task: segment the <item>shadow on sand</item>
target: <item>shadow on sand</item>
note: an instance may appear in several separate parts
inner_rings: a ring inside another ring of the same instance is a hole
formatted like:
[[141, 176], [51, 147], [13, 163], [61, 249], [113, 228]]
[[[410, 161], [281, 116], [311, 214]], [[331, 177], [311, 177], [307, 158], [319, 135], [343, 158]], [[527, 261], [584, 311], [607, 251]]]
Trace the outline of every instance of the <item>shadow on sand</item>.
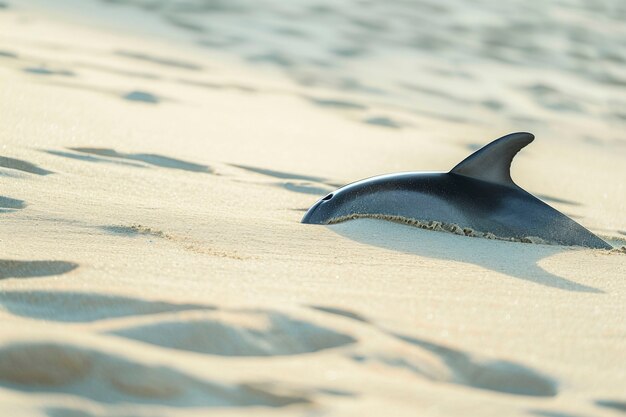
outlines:
[[[180, 304], [163, 301], [143, 299], [110, 294], [104, 294], [68, 291], [5, 291], [0, 294], [0, 303], [3, 309], [20, 316], [40, 320], [77, 323], [84, 323], [121, 317], [151, 315], [189, 311], [215, 310], [215, 306], [204, 304]], [[14, 265], [24, 268], [28, 267], [27, 262], [21, 262]], [[0, 265], [7, 261], [0, 261]]]
[[595, 401], [595, 404], [601, 407], [609, 408], [624, 413], [626, 413], [626, 401], [609, 400], [603, 399], [599, 399]]
[[39, 167], [32, 163], [18, 159], [0, 156], [0, 167], [21, 171], [38, 175], [43, 175], [41, 176], [52, 174], [52, 172]]
[[[429, 372], [418, 363], [412, 362], [409, 355], [396, 357], [390, 356], [351, 354], [349, 358], [360, 363], [378, 360], [389, 366], [405, 368], [420, 375], [441, 382], [453, 383], [473, 388], [516, 395], [546, 397], [551, 397], [558, 394], [558, 381], [551, 377], [522, 364], [507, 360], [483, 358], [457, 348], [449, 347], [425, 339], [392, 332], [375, 323], [359, 313], [335, 307], [333, 306], [308, 306], [319, 311], [344, 317], [364, 323], [398, 340], [438, 356], [445, 364], [450, 372], [447, 378], [438, 377]], [[405, 352], [409, 353], [410, 349], [408, 345]]]
[[98, 148], [76, 147], [69, 150], [86, 154], [118, 159], [136, 161], [142, 162], [147, 164], [164, 168], [174, 169], [194, 172], [207, 173], [212, 173], [213, 169], [207, 166], [165, 156], [156, 154], [132, 153], [121, 153], [109, 148]]
[[67, 152], [52, 150], [42, 150], [42, 152], [57, 156], [88, 162], [101, 163], [108, 163], [113, 164], [130, 166], [140, 168], [146, 168], [146, 166], [138, 163], [129, 162], [125, 161], [112, 160], [83, 154], [76, 154]]
[[26, 278], [59, 275], [69, 272], [77, 268], [78, 264], [62, 261], [25, 261], [0, 259], [0, 279], [13, 278]]
[[538, 266], [538, 261], [567, 250], [563, 247], [491, 240], [487, 239], [459, 236], [447, 233], [430, 231], [380, 220], [366, 219], [358, 219], [327, 227], [336, 233], [354, 241], [394, 251], [427, 257], [474, 264], [490, 270], [538, 284], [569, 291], [581, 292], [604, 293], [596, 288], [580, 284], [553, 274]]
[[184, 61], [178, 59], [160, 56], [149, 55], [142, 52], [129, 51], [125, 50], [119, 50], [115, 52], [115, 54], [123, 57], [141, 61], [148, 62], [162, 66], [185, 70], [202, 71], [203, 67], [195, 63]]
[[[0, 213], [7, 212], [11, 212], [15, 210], [22, 209], [26, 207], [26, 203], [24, 201], [7, 197], [0, 196]], [[1, 278], [1, 273], [0, 276]]]
[[472, 357], [469, 353], [422, 339], [405, 335], [393, 334], [397, 338], [438, 355], [454, 372], [458, 383], [480, 389], [517, 395], [550, 397], [558, 395], [557, 382], [551, 378], [521, 364], [505, 360], [486, 360], [481, 362]]
[[245, 165], [233, 164], [229, 164], [231, 166], [245, 170], [251, 172], [280, 179], [298, 180], [314, 182], [325, 183], [326, 179], [321, 177], [311, 176], [287, 172], [273, 170], [256, 167]]

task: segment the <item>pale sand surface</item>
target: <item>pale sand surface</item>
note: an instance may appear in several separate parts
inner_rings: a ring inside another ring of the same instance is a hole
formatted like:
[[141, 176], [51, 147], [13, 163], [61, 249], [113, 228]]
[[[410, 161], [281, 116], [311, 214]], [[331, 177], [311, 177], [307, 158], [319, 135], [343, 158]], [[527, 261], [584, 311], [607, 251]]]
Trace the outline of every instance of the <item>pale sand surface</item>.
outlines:
[[[0, 414], [10, 416], [92, 417], [236, 415], [363, 416], [616, 416], [626, 407], [626, 255], [616, 252], [505, 242], [459, 236], [375, 220], [356, 220], [328, 227], [299, 224], [304, 209], [338, 185], [375, 174], [408, 170], [448, 170], [477, 146], [512, 130], [533, 130], [538, 139], [514, 160], [513, 179], [618, 247], [626, 243], [626, 165], [624, 72], [616, 65], [603, 65], [611, 83], [584, 72], [580, 81], [565, 61], [561, 72], [531, 65], [517, 77], [517, 66], [487, 59], [463, 66], [477, 84], [449, 77], [451, 84], [420, 67], [414, 78], [423, 84], [410, 99], [389, 88], [389, 67], [360, 71], [346, 63], [324, 72], [326, 83], [301, 82], [301, 72], [315, 72], [295, 58], [286, 73], [243, 58], [257, 52], [243, 49], [233, 53], [188, 42], [210, 31], [193, 29], [193, 12], [176, 30], [156, 12], [90, 2], [81, 20], [62, 9], [42, 12], [42, 1], [12, 2], [0, 12]], [[592, 25], [601, 45], [616, 28], [564, 9], [561, 21]], [[542, 97], [512, 92], [512, 85], [558, 85], [564, 97]], [[433, 66], [456, 68], [454, 58], [432, 53]], [[144, 26], [131, 30], [121, 17], [137, 13]], [[397, 56], [398, 79], [409, 77], [409, 62]], [[355, 89], [370, 77], [385, 94]], [[473, 105], [494, 97], [507, 107], [499, 110]], [[453, 95], [466, 112], [441, 102], [443, 91]], [[252, 37], [258, 26], [252, 18], [240, 31]], [[615, 43], [616, 56], [624, 58], [624, 41]], [[391, 49], [362, 41], [383, 54]], [[349, 73], [358, 81], [337, 85]], [[446, 114], [467, 117], [465, 121], [445, 119]]]

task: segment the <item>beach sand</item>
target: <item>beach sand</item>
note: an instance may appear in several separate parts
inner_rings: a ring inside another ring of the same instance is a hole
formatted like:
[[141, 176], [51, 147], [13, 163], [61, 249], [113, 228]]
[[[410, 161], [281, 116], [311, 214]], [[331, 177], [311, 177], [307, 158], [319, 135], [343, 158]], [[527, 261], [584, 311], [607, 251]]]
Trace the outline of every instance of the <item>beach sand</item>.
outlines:
[[[92, 417], [238, 415], [281, 416], [618, 416], [626, 410], [626, 255], [618, 249], [626, 244], [626, 106], [622, 6], [616, 1], [610, 12], [564, 4], [525, 6], [516, 24], [495, 26], [496, 17], [511, 10], [486, 2], [484, 13], [469, 14], [467, 5], [393, 2], [380, 12], [374, 4], [308, 2], [297, 7], [270, 1], [258, 3], [205, 1], [171, 2], [24, 1], [3, 2], [0, 18], [0, 414], [8, 416]], [[479, 146], [508, 132], [532, 131], [538, 138], [515, 158], [511, 174], [518, 184], [612, 243], [614, 251], [499, 241], [461, 236], [372, 219], [358, 219], [330, 226], [300, 225], [305, 210], [326, 193], [346, 183], [377, 174], [410, 170], [446, 171]], [[559, 22], [572, 44], [561, 45], [559, 32], [541, 31], [550, 42], [522, 35]], [[419, 19], [423, 29], [408, 30], [411, 19]]]

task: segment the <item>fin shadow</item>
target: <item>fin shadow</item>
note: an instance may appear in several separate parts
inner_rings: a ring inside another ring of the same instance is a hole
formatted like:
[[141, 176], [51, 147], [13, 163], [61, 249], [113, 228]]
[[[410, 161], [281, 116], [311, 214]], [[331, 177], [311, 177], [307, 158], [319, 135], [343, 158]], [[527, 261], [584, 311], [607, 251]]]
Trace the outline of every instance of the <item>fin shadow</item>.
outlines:
[[[439, 259], [451, 260], [473, 264], [513, 277], [550, 287], [568, 291], [599, 293], [604, 292], [596, 288], [576, 283], [548, 272], [536, 265], [540, 260], [563, 251], [563, 247], [499, 241], [473, 237], [457, 236], [449, 233], [424, 230], [410, 226], [397, 224], [382, 220], [361, 219], [328, 226], [335, 233], [354, 241], [394, 251]], [[451, 239], [464, 239], [452, 251], [450, 247]], [[496, 256], [497, 251], [506, 252], [506, 256]], [[516, 257], [509, 256], [512, 250], [516, 251]]]
[[6, 157], [0, 156], [0, 167], [4, 167], [38, 175], [48, 175], [54, 173], [52, 172], [39, 167], [36, 165], [29, 162], [17, 159]]
[[72, 151], [118, 159], [139, 161], [151, 165], [172, 169], [204, 173], [213, 173], [213, 169], [208, 166], [185, 161], [156, 154], [131, 154], [121, 153], [109, 148], [95, 148], [77, 147], [75, 148], [70, 148]]
[[0, 259], [0, 279], [15, 278], [23, 278], [40, 277], [65, 274], [77, 268], [78, 264], [70, 262], [60, 261], [25, 261]]
[[[22, 209], [26, 207], [26, 203], [22, 200], [14, 199], [7, 197], [0, 196], [0, 213], [7, 212], [15, 210]], [[1, 277], [1, 272], [0, 275]]]

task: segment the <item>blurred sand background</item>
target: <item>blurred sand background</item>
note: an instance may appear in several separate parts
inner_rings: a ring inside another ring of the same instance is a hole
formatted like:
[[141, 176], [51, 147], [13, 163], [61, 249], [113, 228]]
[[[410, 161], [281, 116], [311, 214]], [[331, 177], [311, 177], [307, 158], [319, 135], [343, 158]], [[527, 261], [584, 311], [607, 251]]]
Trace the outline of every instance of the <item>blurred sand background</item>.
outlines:
[[6, 416], [95, 417], [235, 415], [334, 416], [528, 416], [571, 417], [623, 415], [626, 403], [626, 256], [621, 252], [504, 242], [458, 236], [373, 220], [357, 220], [329, 227], [301, 225], [298, 220], [315, 200], [342, 184], [380, 173], [416, 170], [447, 171], [469, 153], [498, 136], [520, 130], [533, 132], [538, 139], [515, 158], [512, 174], [517, 183], [618, 247], [626, 245], [626, 6], [622, 1], [476, 2], [448, 1], [256, 1], [10, 0], [0, 2], [0, 412]]

